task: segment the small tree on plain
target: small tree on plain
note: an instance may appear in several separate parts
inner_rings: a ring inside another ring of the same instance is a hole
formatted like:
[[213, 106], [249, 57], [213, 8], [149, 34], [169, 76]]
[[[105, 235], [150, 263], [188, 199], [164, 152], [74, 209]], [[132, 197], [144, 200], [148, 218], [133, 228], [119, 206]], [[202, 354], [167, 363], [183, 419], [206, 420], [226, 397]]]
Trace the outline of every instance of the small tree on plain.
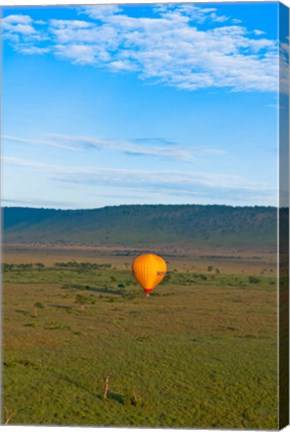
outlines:
[[44, 309], [44, 305], [42, 303], [38, 302], [37, 301], [34, 305], [34, 316], [37, 317], [38, 315], [38, 310], [40, 309]]
[[105, 401], [108, 397], [109, 387], [110, 380], [110, 377], [111, 376], [107, 375], [103, 377], [105, 385], [103, 396], [103, 398]]

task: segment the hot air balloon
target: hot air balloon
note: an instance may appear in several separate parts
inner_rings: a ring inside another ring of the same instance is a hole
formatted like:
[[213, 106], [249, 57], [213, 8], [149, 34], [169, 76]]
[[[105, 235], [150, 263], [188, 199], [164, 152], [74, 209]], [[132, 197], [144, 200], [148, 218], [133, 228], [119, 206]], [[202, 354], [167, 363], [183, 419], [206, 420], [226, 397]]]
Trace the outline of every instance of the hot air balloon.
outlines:
[[161, 282], [164, 277], [166, 273], [167, 268], [166, 263], [163, 258], [157, 255], [153, 254], [144, 254], [135, 258], [132, 264], [132, 272], [135, 278], [144, 290], [147, 297], [151, 291]]

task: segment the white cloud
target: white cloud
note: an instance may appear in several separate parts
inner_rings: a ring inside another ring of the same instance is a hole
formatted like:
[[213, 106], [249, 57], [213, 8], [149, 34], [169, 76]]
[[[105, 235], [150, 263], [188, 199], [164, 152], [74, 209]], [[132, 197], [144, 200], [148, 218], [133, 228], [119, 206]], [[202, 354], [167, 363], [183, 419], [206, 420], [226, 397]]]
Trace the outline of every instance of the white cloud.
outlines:
[[226, 153], [223, 149], [193, 147], [191, 144], [189, 151], [186, 147], [162, 138], [141, 138], [129, 140], [116, 140], [85, 136], [71, 136], [59, 134], [48, 134], [46, 139], [34, 139], [10, 136], [3, 136], [3, 141], [11, 141], [16, 143], [41, 146], [44, 145], [71, 151], [79, 151], [87, 149], [101, 150], [118, 152], [126, 154], [130, 156], [144, 156], [178, 160], [182, 161], [191, 162], [198, 156], [205, 155], [221, 155]]
[[51, 51], [51, 48], [49, 47], [45, 47], [29, 46], [30, 47], [25, 47], [21, 48], [21, 53], [24, 54], [32, 55], [37, 54], [45, 54]]
[[4, 32], [4, 34], [11, 33], [16, 33], [21, 34], [24, 36], [31, 35], [35, 35], [37, 32], [33, 25], [33, 21], [31, 17], [27, 15], [10, 15], [8, 16], [3, 18], [2, 20], [2, 24]]
[[230, 21], [234, 24], [241, 24], [242, 22], [242, 20], [238, 19], [233, 19]]
[[136, 70], [135, 66], [130, 61], [122, 60], [117, 60], [119, 61], [114, 61], [110, 63], [110, 69], [114, 71], [127, 71]]
[[93, 6], [87, 6], [80, 8], [80, 12], [82, 11], [89, 15], [90, 17], [101, 21], [105, 21], [109, 19], [116, 14], [120, 13], [121, 12], [121, 8], [119, 6], [115, 5], [98, 5], [97, 7]]
[[218, 15], [217, 8], [200, 7], [193, 4], [187, 3], [178, 5], [168, 4], [163, 4], [155, 6], [155, 10], [160, 13], [161, 16], [169, 17], [175, 19], [184, 20], [188, 21], [188, 20], [192, 21], [196, 24], [201, 24], [206, 21], [217, 22], [224, 22], [230, 19], [228, 16], [222, 15]]
[[86, 148], [110, 150], [125, 153], [129, 155], [134, 155], [151, 156], [165, 158], [171, 158], [186, 161], [190, 161], [194, 158], [191, 153], [177, 145], [168, 147], [169, 146], [153, 145], [146, 145], [138, 144], [133, 141], [125, 140], [110, 140], [91, 137], [83, 137], [85, 136], [74, 137], [57, 134], [51, 134], [48, 136], [61, 142], [69, 143], [70, 146], [74, 144], [82, 148]]
[[24, 54], [43, 54], [50, 51], [49, 49], [42, 47], [36, 45], [47, 40], [48, 37], [43, 30], [38, 28], [39, 26], [43, 26], [43, 21], [34, 21], [30, 16], [26, 15], [18, 15], [10, 15], [2, 19], [3, 38], [11, 43], [15, 50]]
[[26, 15], [10, 15], [2, 19], [2, 26], [4, 35], [7, 39], [15, 42], [19, 42], [20, 38], [23, 37], [30, 38], [36, 35], [37, 33], [32, 24], [32, 20], [30, 16]]
[[89, 45], [75, 44], [70, 44], [69, 46], [57, 45], [54, 47], [55, 51], [55, 55], [63, 58], [71, 60], [74, 64], [94, 64], [95, 58], [96, 53], [93, 47]]
[[162, 138], [143, 138], [128, 140], [116, 140], [102, 139], [94, 137], [74, 136], [75, 137], [58, 134], [49, 134], [49, 139], [55, 139], [59, 142], [63, 142], [67, 143], [71, 146], [75, 144], [80, 147], [84, 147], [117, 151], [132, 155], [153, 156], [190, 162], [194, 160], [195, 156], [204, 154], [207, 155], [221, 155], [226, 153], [223, 149], [209, 148], [206, 147], [202, 148], [191, 145], [189, 150], [182, 146]]
[[259, 30], [255, 29], [254, 31], [253, 29], [253, 33], [258, 36], [266, 34], [266, 32]]
[[[13, 46], [24, 54], [42, 54], [49, 51], [56, 56], [76, 64], [105, 68], [114, 72], [135, 73], [141, 79], [153, 84], [157, 83], [191, 91], [203, 88], [226, 87], [235, 91], [278, 91], [278, 82], [279, 62], [277, 41], [265, 38], [264, 32], [258, 29], [251, 31], [240, 25], [239, 21], [223, 15], [219, 15], [218, 8], [202, 7], [190, 4], [165, 4], [152, 7], [153, 16], [137, 17], [126, 14], [126, 7], [99, 5], [79, 8], [79, 15], [85, 19], [69, 20], [52, 19], [46, 24], [46, 34], [41, 23], [41, 30], [36, 31], [37, 25], [28, 15], [10, 15], [4, 19], [4, 32]], [[47, 45], [38, 45], [48, 37]]]
[[67, 145], [57, 142], [49, 140], [38, 140], [26, 138], [17, 137], [5, 135], [2, 138], [3, 141], [10, 141], [22, 144], [24, 144], [42, 146], [42, 145], [55, 147], [67, 150], [74, 151], [78, 151], [77, 147]]
[[256, 203], [267, 202], [275, 202], [276, 190], [265, 183], [253, 183], [242, 177], [230, 174], [209, 173], [186, 171], [145, 170], [129, 169], [117, 169], [89, 166], [82, 167], [40, 163], [41, 162], [20, 159], [13, 157], [1, 157], [4, 163], [4, 167], [12, 166], [28, 170], [30, 176], [33, 171], [37, 171], [37, 179], [45, 178], [60, 184], [64, 183], [97, 188], [121, 188], [125, 191], [138, 191], [143, 189], [146, 192], [148, 197], [153, 193], [158, 193], [165, 196], [165, 198], [173, 195], [186, 197], [190, 195], [194, 197], [204, 196], [206, 200], [206, 196], [215, 196], [217, 201], [222, 200], [226, 197], [234, 202], [248, 202], [252, 200]]
[[13, 15], [13, 14], [3, 18], [2, 25], [7, 28], [8, 27], [9, 29], [9, 26], [20, 24], [29, 24], [32, 22], [32, 18], [30, 16], [26, 15]]

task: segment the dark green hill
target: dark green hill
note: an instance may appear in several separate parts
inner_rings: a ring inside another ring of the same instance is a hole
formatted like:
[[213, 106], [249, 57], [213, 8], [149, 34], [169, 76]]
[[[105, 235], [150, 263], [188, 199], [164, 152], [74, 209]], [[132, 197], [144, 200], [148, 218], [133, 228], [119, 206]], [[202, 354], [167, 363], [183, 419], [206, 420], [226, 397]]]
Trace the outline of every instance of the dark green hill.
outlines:
[[276, 239], [276, 224], [277, 210], [273, 207], [236, 207], [217, 205], [124, 205], [90, 210], [62, 210], [7, 207], [3, 209], [4, 243], [41, 243], [91, 245], [133, 246], [166, 245], [174, 244], [179, 245], [200, 247], [204, 246], [221, 247], [261, 248], [274, 249]]

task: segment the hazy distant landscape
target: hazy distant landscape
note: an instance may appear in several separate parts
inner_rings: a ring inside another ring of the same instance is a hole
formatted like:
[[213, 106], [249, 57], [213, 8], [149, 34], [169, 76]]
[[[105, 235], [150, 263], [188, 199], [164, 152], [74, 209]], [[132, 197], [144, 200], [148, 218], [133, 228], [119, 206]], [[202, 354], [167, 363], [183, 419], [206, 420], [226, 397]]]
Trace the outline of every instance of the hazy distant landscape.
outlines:
[[238, 248], [244, 250], [257, 249], [270, 252], [275, 252], [277, 208], [271, 207], [237, 207], [213, 205], [127, 205], [88, 210], [64, 210], [4, 207], [4, 243], [38, 243], [62, 245], [121, 246], [131, 247], [142, 246], [185, 246], [193, 249], [197, 247]]

